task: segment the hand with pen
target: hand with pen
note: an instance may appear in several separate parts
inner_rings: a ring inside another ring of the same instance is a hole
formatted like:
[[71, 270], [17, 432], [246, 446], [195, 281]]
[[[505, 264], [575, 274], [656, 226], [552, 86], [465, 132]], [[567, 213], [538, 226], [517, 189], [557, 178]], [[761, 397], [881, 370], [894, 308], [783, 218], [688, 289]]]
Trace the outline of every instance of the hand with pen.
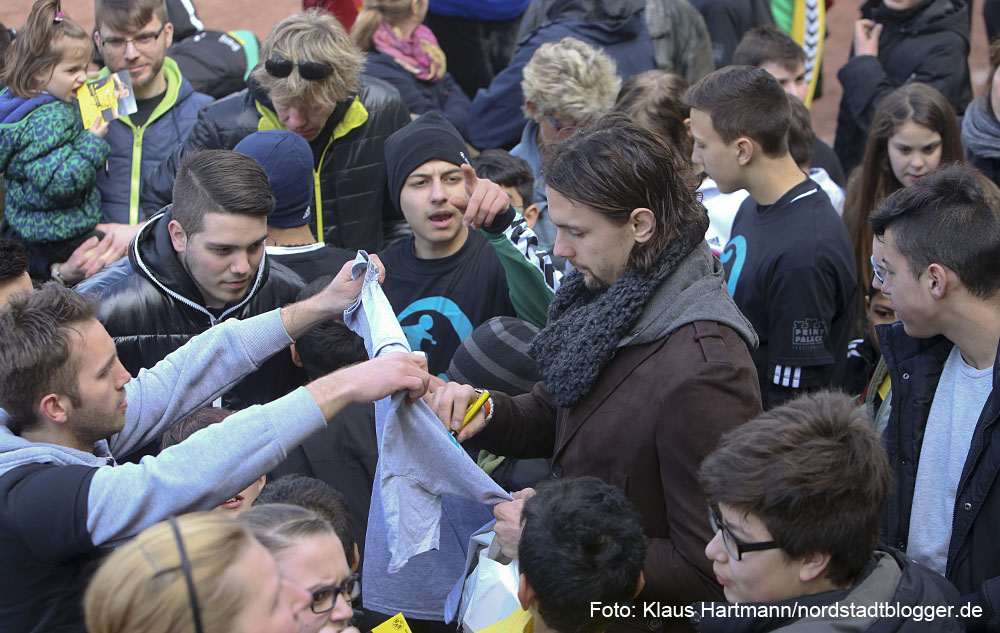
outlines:
[[490, 225], [496, 216], [506, 210], [510, 203], [508, 195], [495, 183], [487, 179], [481, 179], [477, 177], [475, 171], [466, 158], [466, 163], [461, 166], [462, 172], [465, 179], [465, 198], [455, 196], [450, 198], [448, 202], [464, 213], [463, 224], [476, 229]]
[[[448, 382], [425, 398], [449, 431], [457, 435], [456, 439], [460, 442], [467, 440], [485, 427], [488, 413], [484, 409], [484, 405], [491, 400], [488, 391], [481, 392], [470, 386]], [[524, 501], [535, 493], [534, 489], [527, 488], [513, 494], [515, 501], [498, 503], [494, 507], [494, 516], [497, 521], [494, 527], [502, 553], [509, 558], [516, 558], [521, 529], [520, 519]]]
[[486, 424], [486, 418], [487, 412], [485, 406], [489, 399], [489, 392], [485, 391], [481, 393], [471, 386], [451, 382], [443, 384], [425, 399], [446, 427], [460, 443], [479, 432]]

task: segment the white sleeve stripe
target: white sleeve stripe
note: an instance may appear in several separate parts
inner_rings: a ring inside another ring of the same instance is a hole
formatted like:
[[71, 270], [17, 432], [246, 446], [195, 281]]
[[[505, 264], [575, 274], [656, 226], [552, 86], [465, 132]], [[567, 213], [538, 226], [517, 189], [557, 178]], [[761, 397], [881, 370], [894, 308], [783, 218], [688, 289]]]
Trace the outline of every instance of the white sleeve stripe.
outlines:
[[805, 197], [815, 194], [819, 189], [817, 188], [799, 195], [789, 202], [789, 204], [793, 203]]
[[180, 0], [188, 15], [188, 18], [193, 26], [199, 31], [204, 31], [205, 29], [204, 23], [197, 17], [195, 9], [191, 0]]
[[802, 367], [792, 367], [776, 365], [773, 378], [773, 384], [785, 387], [800, 388]]

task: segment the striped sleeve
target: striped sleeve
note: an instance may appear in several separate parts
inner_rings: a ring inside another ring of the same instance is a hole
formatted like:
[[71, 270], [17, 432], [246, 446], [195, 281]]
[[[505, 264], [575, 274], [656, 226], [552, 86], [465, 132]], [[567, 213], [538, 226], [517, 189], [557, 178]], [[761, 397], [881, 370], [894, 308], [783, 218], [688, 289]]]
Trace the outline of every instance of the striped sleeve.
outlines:
[[796, 389], [800, 387], [802, 375], [802, 367], [795, 367], [779, 365], [774, 365], [774, 371], [772, 379], [773, 384], [784, 387]]
[[538, 238], [532, 229], [528, 227], [527, 222], [519, 215], [518, 217], [505, 232], [506, 238], [523, 256], [530, 264], [541, 272], [546, 285], [553, 293], [557, 290], [561, 282], [562, 273], [555, 269], [548, 254], [538, 249]]

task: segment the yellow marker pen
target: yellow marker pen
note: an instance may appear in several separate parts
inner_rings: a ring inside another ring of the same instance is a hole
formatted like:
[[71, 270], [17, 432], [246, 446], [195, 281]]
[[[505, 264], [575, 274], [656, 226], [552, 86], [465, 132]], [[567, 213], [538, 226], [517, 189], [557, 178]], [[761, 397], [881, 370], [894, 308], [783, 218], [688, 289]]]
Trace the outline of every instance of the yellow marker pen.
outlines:
[[466, 426], [487, 401], [491, 395], [485, 389], [474, 402], [468, 406], [461, 427], [457, 430], [452, 431], [452, 436], [457, 436], [460, 431]]

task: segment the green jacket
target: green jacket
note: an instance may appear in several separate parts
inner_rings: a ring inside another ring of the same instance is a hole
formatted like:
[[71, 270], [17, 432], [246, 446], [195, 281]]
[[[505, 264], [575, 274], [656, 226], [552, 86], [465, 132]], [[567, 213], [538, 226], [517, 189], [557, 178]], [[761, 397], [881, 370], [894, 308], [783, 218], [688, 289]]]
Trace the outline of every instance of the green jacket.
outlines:
[[83, 128], [80, 112], [76, 105], [59, 101], [46, 93], [27, 99], [12, 95], [7, 88], [0, 93], [0, 166], [6, 191], [6, 218], [14, 230], [31, 243], [47, 243], [71, 239], [92, 230], [100, 220], [100, 195], [95, 185], [96, 174], [105, 164], [109, 151], [108, 143]]
[[528, 228], [524, 219], [519, 213], [511, 226], [501, 233], [482, 232], [497, 252], [505, 272], [509, 289], [509, 297], [518, 317], [540, 328], [546, 327], [548, 308], [563, 276], [555, 270], [547, 253], [538, 251], [538, 241], [532, 229]]

